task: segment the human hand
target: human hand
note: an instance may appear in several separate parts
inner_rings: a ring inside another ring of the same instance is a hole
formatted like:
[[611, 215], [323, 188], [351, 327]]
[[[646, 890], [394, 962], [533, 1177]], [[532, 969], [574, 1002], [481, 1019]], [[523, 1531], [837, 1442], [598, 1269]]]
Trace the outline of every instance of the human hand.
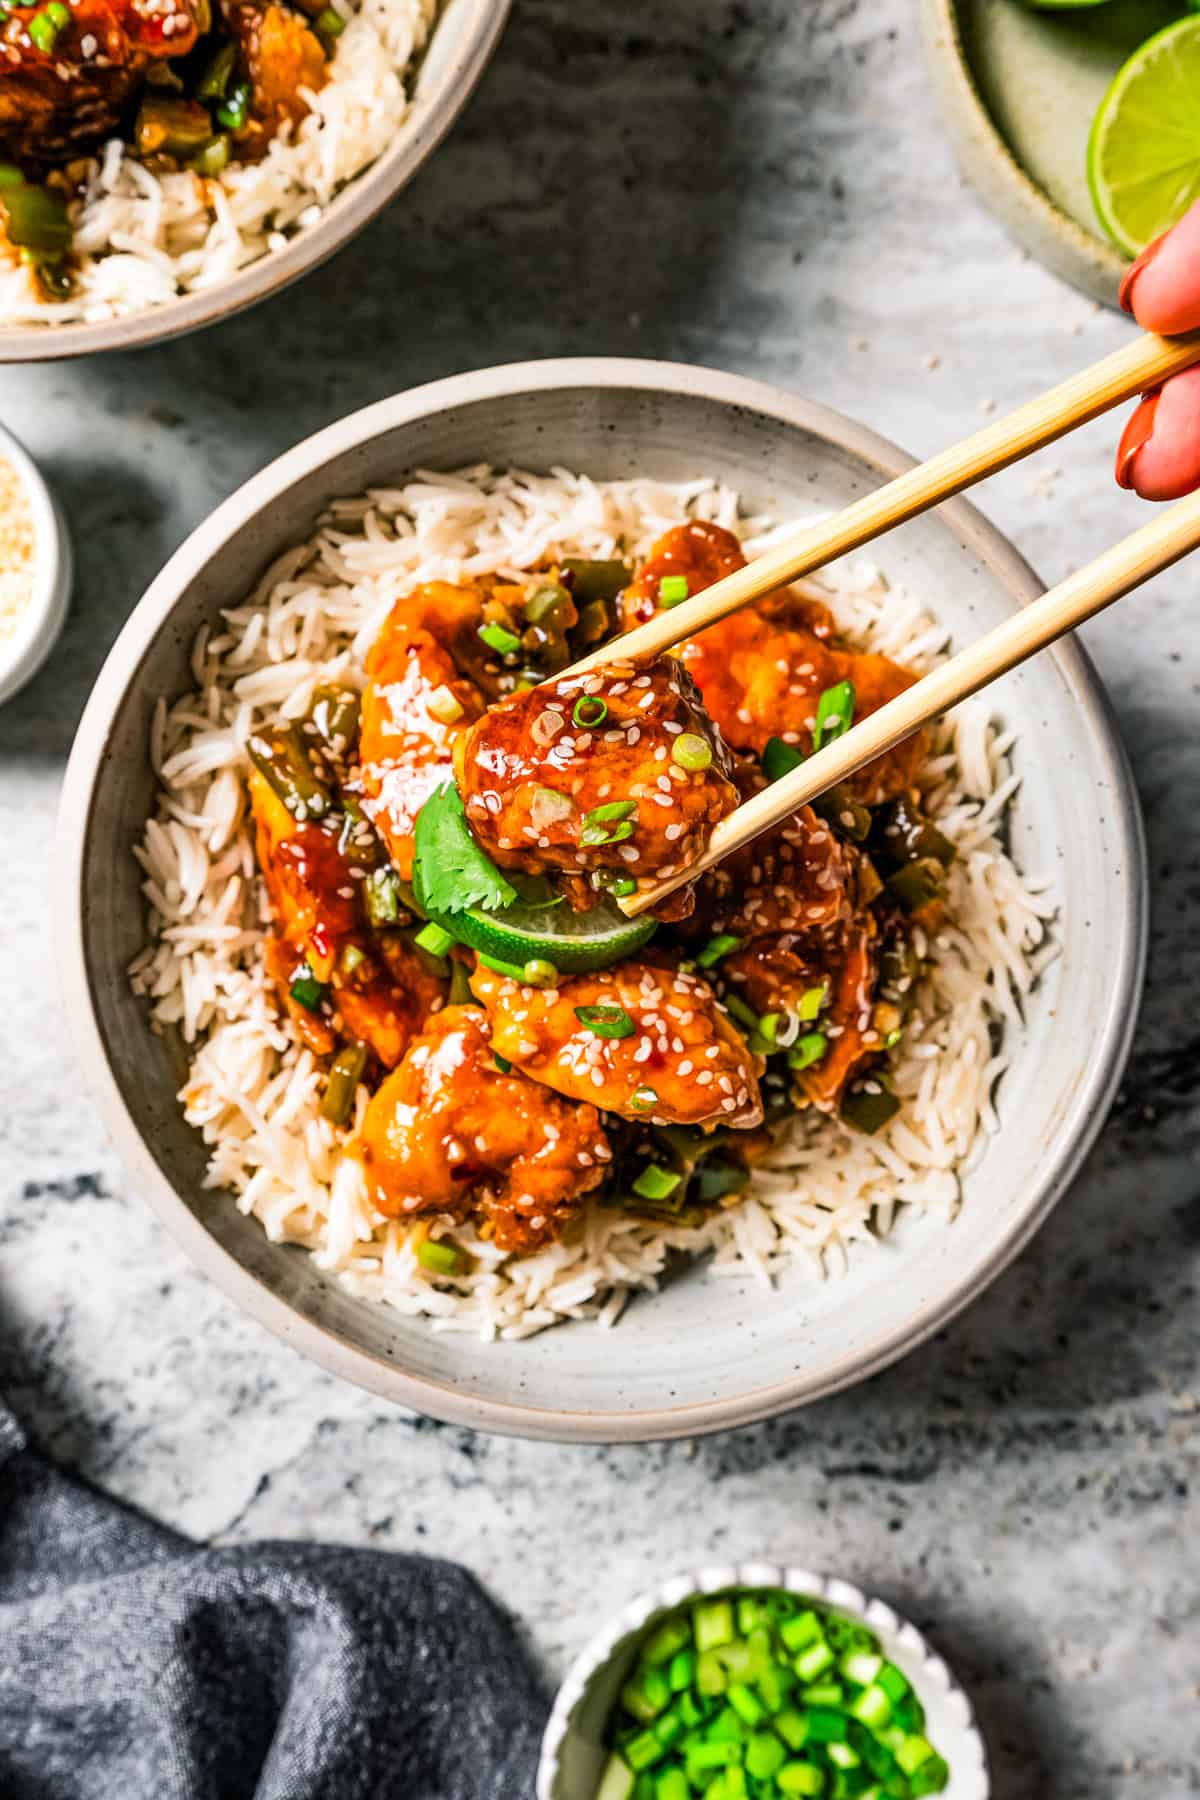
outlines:
[[[1173, 500], [1200, 488], [1200, 368], [1197, 364], [1144, 395], [1125, 428], [1117, 452], [1115, 475], [1119, 484], [1150, 500]], [[1200, 201], [1196, 202], [1173, 229], [1154, 240], [1128, 270], [1120, 290], [1120, 302], [1146, 330], [1173, 336], [1200, 329]]]

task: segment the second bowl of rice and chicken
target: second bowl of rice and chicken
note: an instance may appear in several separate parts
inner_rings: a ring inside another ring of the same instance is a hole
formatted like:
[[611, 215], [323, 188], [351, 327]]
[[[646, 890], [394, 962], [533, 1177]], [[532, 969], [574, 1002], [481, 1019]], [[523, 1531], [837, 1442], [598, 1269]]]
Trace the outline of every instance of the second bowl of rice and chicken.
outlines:
[[398, 192], [452, 124], [488, 60], [508, 14], [507, 0], [152, 0], [37, 0], [3, 9], [0, 27], [0, 362], [66, 356], [144, 344], [213, 322], [277, 290], [331, 254]]
[[[698, 370], [594, 361], [481, 372], [383, 403], [304, 444], [224, 505], [163, 572], [114, 648], [80, 730], [63, 805], [62, 931], [71, 1006], [110, 1121], [142, 1184], [205, 1264], [255, 1312], [336, 1369], [436, 1415], [546, 1436], [661, 1436], [759, 1417], [868, 1372], [935, 1328], [1003, 1266], [1056, 1198], [1095, 1132], [1126, 1051], [1141, 956], [1140, 840], [1125, 767], [1094, 680], [1075, 646], [1060, 647], [634, 922], [618, 906], [640, 883], [684, 869], [736, 805], [1031, 593], [1029, 572], [965, 505], [912, 524], [867, 556], [740, 612], [650, 664], [621, 661], [620, 630], [702, 589], [816, 507], [842, 504], [904, 460], [856, 426], [756, 386]], [[604, 664], [578, 676], [569, 666], [600, 647]]]

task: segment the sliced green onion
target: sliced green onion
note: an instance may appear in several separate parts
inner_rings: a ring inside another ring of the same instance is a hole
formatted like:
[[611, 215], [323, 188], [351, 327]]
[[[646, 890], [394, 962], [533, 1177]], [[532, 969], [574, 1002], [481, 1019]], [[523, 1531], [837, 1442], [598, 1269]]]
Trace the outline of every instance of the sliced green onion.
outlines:
[[823, 691], [819, 698], [813, 733], [813, 746], [815, 750], [843, 735], [850, 727], [853, 719], [856, 698], [854, 684], [847, 679]]
[[630, 815], [636, 814], [637, 802], [608, 802], [585, 814], [579, 840], [581, 847], [592, 847], [623, 841], [633, 836], [635, 825]]
[[794, 1071], [800, 1071], [822, 1060], [828, 1049], [830, 1039], [822, 1032], [812, 1032], [801, 1037], [788, 1053], [788, 1066]]
[[713, 753], [711, 745], [707, 739], [696, 733], [684, 732], [677, 735], [672, 742], [671, 757], [677, 765], [690, 772], [700, 772], [712, 765]]
[[455, 941], [453, 937], [439, 925], [430, 921], [417, 934], [414, 941], [417, 946], [436, 957], [444, 957]]
[[338, 1126], [344, 1126], [353, 1114], [356, 1091], [366, 1066], [367, 1052], [365, 1045], [354, 1044], [341, 1049], [331, 1065], [320, 1109], [322, 1118]]
[[757, 1031], [759, 1023], [759, 1017], [749, 1005], [737, 994], [732, 993], [725, 996], [723, 1003], [727, 1011], [742, 1024], [751, 1030]]
[[335, 40], [344, 32], [347, 22], [337, 10], [331, 6], [326, 6], [314, 18], [314, 28], [321, 37], [328, 39]]
[[773, 735], [768, 741], [762, 754], [761, 765], [768, 780], [774, 782], [800, 766], [804, 759], [802, 752], [795, 746], [785, 743], [783, 739]]
[[635, 1777], [633, 1772], [620, 1754], [613, 1752], [604, 1767], [595, 1800], [630, 1800], [634, 1793]]
[[609, 1039], [623, 1039], [635, 1033], [635, 1022], [623, 1007], [612, 1003], [574, 1008], [575, 1017], [594, 1035]]
[[828, 983], [823, 984], [804, 990], [796, 1010], [796, 1015], [801, 1021], [809, 1022], [817, 1018], [825, 1003], [828, 991]]
[[342, 951], [340, 958], [340, 966], [343, 973], [351, 976], [366, 960], [364, 951], [355, 944], [347, 944]]
[[631, 1098], [631, 1106], [638, 1111], [652, 1111], [658, 1103], [658, 1095], [655, 1089], [648, 1086], [641, 1086], [635, 1090]]
[[755, 1733], [747, 1743], [744, 1765], [747, 1774], [757, 1779], [768, 1780], [774, 1776], [787, 1758], [783, 1743], [770, 1731]]
[[793, 1668], [802, 1681], [810, 1684], [834, 1664], [834, 1654], [823, 1637], [801, 1651], [794, 1659]]
[[493, 1050], [493, 1056], [496, 1068], [501, 1074], [509, 1074], [512, 1070], [513, 1066], [512, 1062], [497, 1051]]
[[662, 1200], [673, 1194], [680, 1184], [682, 1177], [680, 1173], [669, 1170], [660, 1165], [650, 1163], [637, 1177], [632, 1184], [633, 1192], [649, 1200]]
[[598, 729], [605, 721], [608, 715], [608, 704], [600, 695], [582, 695], [575, 701], [572, 711], [572, 720], [575, 726], [581, 729], [592, 730]]
[[634, 878], [605, 869], [601, 869], [594, 872], [592, 879], [594, 883], [615, 897], [624, 897], [636, 891], [637, 884]]
[[558, 969], [547, 959], [533, 958], [524, 963], [522, 971], [524, 982], [531, 987], [549, 988], [557, 985], [560, 978]]
[[417, 1247], [416, 1257], [420, 1266], [433, 1273], [443, 1275], [453, 1275], [459, 1271], [463, 1261], [462, 1255], [457, 1246], [425, 1237]]
[[701, 1652], [719, 1647], [732, 1641], [734, 1634], [734, 1618], [732, 1604], [727, 1600], [719, 1599], [697, 1605], [693, 1611], [693, 1632], [697, 1650]]
[[667, 575], [660, 579], [658, 591], [658, 601], [661, 608], [670, 608], [689, 598], [690, 589], [688, 577], [681, 575]]
[[234, 85], [229, 91], [227, 96], [217, 108], [215, 116], [218, 124], [230, 131], [239, 131], [246, 125], [249, 114], [251, 92], [249, 84], [242, 82]]
[[378, 928], [398, 921], [401, 909], [401, 898], [398, 878], [393, 870], [385, 868], [372, 871], [364, 884], [364, 901], [368, 919], [373, 927]]
[[520, 637], [495, 622], [479, 626], [477, 635], [487, 646], [501, 656], [511, 655], [520, 650], [521, 642]]
[[792, 1761], [784, 1764], [775, 1775], [776, 1787], [783, 1796], [818, 1796], [822, 1794], [825, 1786], [825, 1776], [820, 1768], [810, 1762]]
[[453, 724], [463, 717], [464, 708], [449, 686], [443, 683], [433, 690], [426, 702], [427, 710], [434, 719], [447, 726]]
[[721, 933], [711, 937], [696, 958], [697, 965], [702, 968], [710, 968], [741, 946], [742, 938], [731, 934]]
[[320, 1005], [325, 991], [324, 985], [316, 979], [307, 963], [300, 966], [289, 988], [290, 996], [308, 1011], [316, 1011]]
[[51, 0], [48, 4], [28, 22], [27, 30], [31, 39], [37, 48], [46, 54], [50, 53], [62, 32], [71, 21], [71, 11], [61, 0]]

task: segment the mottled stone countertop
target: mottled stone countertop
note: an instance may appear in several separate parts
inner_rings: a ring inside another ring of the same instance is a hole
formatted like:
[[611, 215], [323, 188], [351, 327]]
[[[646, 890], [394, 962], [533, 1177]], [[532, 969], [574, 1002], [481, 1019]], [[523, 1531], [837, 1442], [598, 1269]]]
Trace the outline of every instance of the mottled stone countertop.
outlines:
[[[932, 1631], [976, 1697], [1005, 1796], [1177, 1797], [1200, 1793], [1200, 1374], [1197, 1370], [1200, 1191], [1200, 610], [1196, 567], [1185, 565], [1087, 631], [1117, 706], [1146, 807], [1155, 884], [1151, 980], [1127, 1084], [1088, 1168], [1022, 1260], [940, 1338], [862, 1388], [775, 1423], [693, 1444], [604, 1450], [502, 1441], [412, 1419], [321, 1373], [250, 1322], [193, 1271], [127, 1184], [80, 1086], [60, 1015], [48, 928], [53, 820], [61, 773], [79, 711], [107, 648], [146, 581], [197, 520], [270, 457], [334, 417], [404, 386], [481, 364], [576, 351], [661, 356], [753, 373], [855, 414], [916, 452], [928, 452], [1124, 341], [1128, 323], [1097, 311], [1017, 251], [960, 182], [932, 113], [906, 0], [517, 0], [510, 32], [465, 119], [406, 196], [350, 249], [298, 288], [223, 327], [143, 354], [0, 372], [0, 413], [41, 460], [71, 513], [81, 577], [62, 647], [38, 681], [0, 713], [0, 1090], [0, 1385], [44, 1447], [107, 1487], [203, 1539], [302, 1534], [462, 1558], [519, 1614], [552, 1675], [610, 1605], [665, 1568], [756, 1550], [845, 1573], [889, 1597]], [[1112, 487], [1110, 421], [990, 484], [980, 502], [1049, 581], [1132, 527], [1140, 505]]]

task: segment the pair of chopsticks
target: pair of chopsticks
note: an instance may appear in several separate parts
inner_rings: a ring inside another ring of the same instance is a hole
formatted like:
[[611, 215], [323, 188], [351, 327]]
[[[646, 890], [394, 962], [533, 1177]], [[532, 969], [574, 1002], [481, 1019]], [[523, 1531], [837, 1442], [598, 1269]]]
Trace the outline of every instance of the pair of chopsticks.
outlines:
[[[619, 639], [621, 658], [656, 656], [729, 614], [871, 540], [1200, 360], [1200, 333], [1174, 340], [1147, 335], [828, 518], [802, 530], [690, 599], [657, 614]], [[926, 676], [737, 809], [715, 828], [705, 855], [671, 878], [654, 883], [619, 903], [628, 917], [637, 915], [844, 779], [950, 708], [1009, 671], [1200, 545], [1199, 492], [1177, 503]], [[611, 660], [615, 646], [609, 643], [575, 664], [569, 673], [582, 672]]]

